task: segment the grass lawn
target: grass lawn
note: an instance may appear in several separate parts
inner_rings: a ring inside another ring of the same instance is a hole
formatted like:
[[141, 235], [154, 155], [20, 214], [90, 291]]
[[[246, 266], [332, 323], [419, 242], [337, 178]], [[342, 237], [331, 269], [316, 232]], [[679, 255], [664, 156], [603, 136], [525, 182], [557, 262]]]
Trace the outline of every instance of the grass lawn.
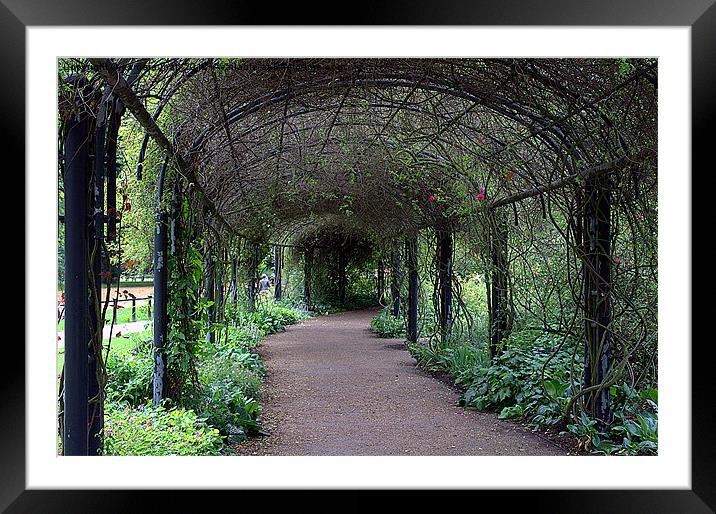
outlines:
[[[146, 330], [139, 332], [131, 333], [126, 336], [120, 337], [113, 337], [112, 339], [110, 351], [113, 355], [122, 355], [129, 354], [141, 341], [145, 341], [152, 338], [152, 330]], [[58, 377], [61, 372], [64, 361], [64, 348], [58, 349], [57, 360], [57, 369]], [[105, 349], [108, 342], [108, 338], [105, 338], [103, 342]]]

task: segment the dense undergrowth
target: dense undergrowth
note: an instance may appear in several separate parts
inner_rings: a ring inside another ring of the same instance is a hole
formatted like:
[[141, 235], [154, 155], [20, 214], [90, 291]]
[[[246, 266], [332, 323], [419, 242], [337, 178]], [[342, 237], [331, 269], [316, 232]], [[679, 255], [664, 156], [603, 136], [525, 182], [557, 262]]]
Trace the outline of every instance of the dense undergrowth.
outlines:
[[104, 452], [108, 455], [214, 455], [231, 452], [227, 445], [240, 442], [252, 435], [261, 433], [260, 389], [266, 369], [257, 351], [264, 336], [285, 330], [286, 327], [310, 316], [299, 308], [278, 304], [272, 301], [263, 301], [255, 311], [249, 312], [232, 305], [226, 307], [223, 323], [217, 323], [212, 327], [213, 337], [202, 340], [197, 365], [197, 382], [182, 407], [175, 406], [168, 400], [160, 407], [151, 407], [153, 357], [150, 331], [132, 335], [135, 343], [128, 352], [111, 352], [107, 363], [108, 379]]
[[[600, 428], [597, 420], [591, 419], [583, 412], [576, 413], [570, 401], [583, 374], [583, 364], [576, 352], [579, 348], [575, 341], [563, 341], [560, 335], [538, 330], [522, 330], [513, 332], [509, 339], [503, 343], [503, 352], [490, 359], [485, 341], [457, 335], [442, 342], [436, 339], [408, 344], [409, 350], [419, 366], [449, 374], [463, 391], [459, 402], [463, 407], [496, 412], [500, 419], [514, 419], [536, 429], [552, 429], [575, 435], [580, 450], [601, 454], [649, 455], [657, 453], [658, 435], [658, 394], [656, 388], [645, 388], [639, 391], [624, 382], [611, 386], [610, 393], [614, 415], [613, 423]], [[403, 318], [395, 318], [385, 309], [371, 321], [371, 328], [381, 337], [399, 338], [405, 336], [405, 324]]]

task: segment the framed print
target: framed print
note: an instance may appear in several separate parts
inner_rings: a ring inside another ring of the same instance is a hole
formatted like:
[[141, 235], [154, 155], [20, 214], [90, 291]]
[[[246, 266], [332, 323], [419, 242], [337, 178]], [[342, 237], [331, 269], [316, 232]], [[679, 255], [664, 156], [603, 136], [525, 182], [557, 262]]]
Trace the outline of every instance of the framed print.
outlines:
[[25, 348], [14, 344], [2, 377], [0, 504], [6, 512], [128, 511], [140, 501], [180, 511], [207, 491], [236, 502], [251, 489], [365, 490], [406, 489], [464, 490], [527, 509], [546, 512], [714, 512], [714, 446], [708, 338], [694, 336], [692, 322], [709, 317], [693, 294], [694, 259], [692, 222], [710, 217], [692, 215], [693, 192], [706, 191], [708, 133], [715, 111], [716, 9], [712, 0], [659, 4], [550, 1], [537, 8], [518, 2], [392, 4], [357, 8], [351, 18], [333, 19], [302, 5], [267, 13], [259, 6], [210, 0], [200, 5], [181, 2], [111, 3], [2, 0], [0, 16], [4, 78], [0, 83], [6, 153], [25, 190]]

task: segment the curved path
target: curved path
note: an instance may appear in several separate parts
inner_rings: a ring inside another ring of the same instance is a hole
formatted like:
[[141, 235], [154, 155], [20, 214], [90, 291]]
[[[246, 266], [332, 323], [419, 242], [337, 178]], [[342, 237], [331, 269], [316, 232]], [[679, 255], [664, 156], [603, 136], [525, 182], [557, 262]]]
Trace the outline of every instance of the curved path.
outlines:
[[260, 351], [268, 370], [262, 405], [265, 429], [271, 436], [246, 441], [235, 448], [239, 455], [565, 455], [565, 451], [548, 441], [513, 423], [497, 419], [495, 414], [464, 410], [456, 405], [458, 392], [417, 367], [400, 339], [378, 339], [368, 327], [377, 310], [364, 310], [319, 317], [288, 328], [286, 332], [270, 336], [264, 341]]

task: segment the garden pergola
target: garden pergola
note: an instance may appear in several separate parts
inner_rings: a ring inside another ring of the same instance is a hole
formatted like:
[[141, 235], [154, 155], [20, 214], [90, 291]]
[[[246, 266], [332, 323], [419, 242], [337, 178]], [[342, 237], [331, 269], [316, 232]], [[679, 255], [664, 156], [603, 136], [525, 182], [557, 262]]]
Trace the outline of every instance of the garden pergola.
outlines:
[[[166, 346], [168, 342], [168, 256], [179, 252], [189, 232], [206, 237], [205, 264], [208, 296], [225, 280], [216, 262], [232, 261], [232, 295], [237, 295], [235, 241], [240, 240], [250, 247], [273, 244], [277, 283], [281, 281], [280, 255], [285, 247], [304, 251], [306, 302], [310, 304], [310, 278], [317, 248], [334, 257], [339, 273], [339, 298], [346, 298], [346, 266], [357, 246], [367, 244], [389, 249], [391, 273], [400, 273], [401, 256], [408, 280], [408, 341], [418, 340], [418, 233], [428, 231], [435, 233], [435, 288], [441, 337], [449, 335], [454, 314], [453, 255], [455, 234], [467, 234], [484, 249], [490, 260], [490, 349], [496, 355], [511, 328], [511, 279], [507, 256], [512, 220], [518, 225], [518, 208], [541, 216], [560, 229], [565, 250], [581, 263], [580, 275], [571, 282], [585, 345], [585, 370], [580, 394], [590, 414], [606, 423], [610, 420], [609, 387], [624, 363], [612, 361], [614, 302], [620, 317], [637, 309], [613, 290], [613, 210], [636, 213], [640, 204], [654, 197], [656, 184], [656, 60], [543, 59], [89, 59], [63, 81], [60, 98], [65, 205], [66, 317], [64, 395], [64, 454], [95, 455], [100, 441], [104, 382], [100, 306], [103, 242], [115, 240], [122, 206], [116, 194], [118, 130], [129, 112], [144, 131], [136, 173], [141, 179], [147, 165], [157, 167], [156, 195], [154, 347], [154, 398], [157, 403], [167, 394]], [[151, 144], [160, 150], [161, 158], [148, 158]], [[551, 217], [554, 208], [563, 213], [564, 225]], [[400, 309], [399, 291], [393, 291], [395, 315]], [[160, 124], [165, 109], [171, 109], [171, 120]], [[384, 269], [378, 270], [381, 291], [384, 286]]]

